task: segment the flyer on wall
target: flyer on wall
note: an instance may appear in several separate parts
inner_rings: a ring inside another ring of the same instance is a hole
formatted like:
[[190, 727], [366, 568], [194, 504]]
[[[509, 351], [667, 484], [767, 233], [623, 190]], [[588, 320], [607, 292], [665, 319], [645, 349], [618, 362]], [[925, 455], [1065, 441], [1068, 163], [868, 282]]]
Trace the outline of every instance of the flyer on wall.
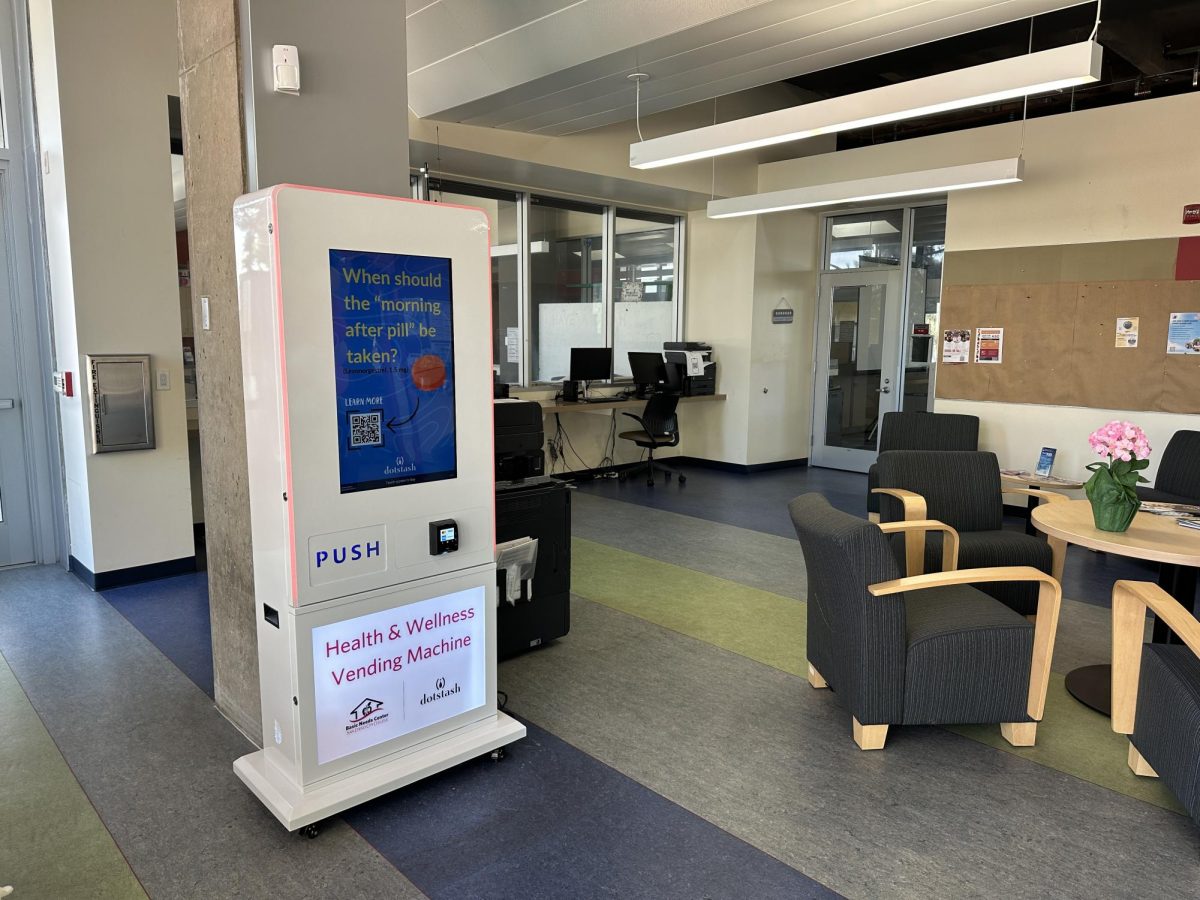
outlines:
[[1170, 313], [1167, 349], [1167, 353], [1173, 355], [1187, 354], [1185, 355], [1200, 354], [1200, 313], [1194, 312]]
[[1121, 317], [1116, 320], [1116, 333], [1115, 348], [1136, 348], [1138, 344], [1139, 325], [1140, 317]]
[[449, 258], [334, 249], [329, 251], [341, 494], [457, 477], [451, 266]]
[[945, 329], [943, 333], [942, 364], [965, 364], [970, 362], [970, 346], [971, 338], [970, 331], [965, 329]]
[[982, 364], [1001, 364], [1003, 355], [1004, 328], [976, 328], [976, 339], [975, 362]]

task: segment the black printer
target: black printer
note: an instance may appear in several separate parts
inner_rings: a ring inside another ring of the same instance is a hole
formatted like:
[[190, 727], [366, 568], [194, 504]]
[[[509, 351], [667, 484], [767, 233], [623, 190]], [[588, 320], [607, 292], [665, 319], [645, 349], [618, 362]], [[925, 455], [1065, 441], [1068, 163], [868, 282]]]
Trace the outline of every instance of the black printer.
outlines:
[[676, 367], [680, 375], [682, 394], [686, 396], [697, 396], [712, 395], [716, 394], [716, 380], [717, 366], [712, 357], [712, 346], [706, 343], [694, 341], [685, 342], [663, 342], [664, 356], [667, 363]]
[[541, 405], [537, 402], [517, 399], [496, 399], [494, 403], [495, 477], [497, 482], [515, 481], [544, 475], [544, 436]]

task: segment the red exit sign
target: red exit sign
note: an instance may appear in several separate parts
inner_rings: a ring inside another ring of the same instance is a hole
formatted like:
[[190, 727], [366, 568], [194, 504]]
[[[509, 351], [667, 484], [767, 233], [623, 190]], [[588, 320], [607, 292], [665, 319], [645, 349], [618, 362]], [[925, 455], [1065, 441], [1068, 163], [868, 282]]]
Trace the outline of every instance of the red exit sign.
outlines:
[[1184, 208], [1182, 223], [1186, 225], [1200, 224], [1200, 203], [1188, 204]]

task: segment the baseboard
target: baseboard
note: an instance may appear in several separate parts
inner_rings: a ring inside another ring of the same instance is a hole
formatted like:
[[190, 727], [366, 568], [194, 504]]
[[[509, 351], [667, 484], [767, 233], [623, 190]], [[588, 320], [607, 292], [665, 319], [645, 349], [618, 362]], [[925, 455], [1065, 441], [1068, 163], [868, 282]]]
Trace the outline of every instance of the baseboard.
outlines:
[[73, 556], [69, 557], [69, 570], [93, 591], [101, 591], [159, 579], [196, 572], [196, 557], [194, 556], [97, 573], [93, 572]]
[[749, 474], [766, 471], [790, 468], [804, 467], [808, 466], [808, 458], [803, 458], [748, 465], [737, 464], [686, 456], [674, 457], [677, 462], [685, 462], [698, 467], [741, 474]]

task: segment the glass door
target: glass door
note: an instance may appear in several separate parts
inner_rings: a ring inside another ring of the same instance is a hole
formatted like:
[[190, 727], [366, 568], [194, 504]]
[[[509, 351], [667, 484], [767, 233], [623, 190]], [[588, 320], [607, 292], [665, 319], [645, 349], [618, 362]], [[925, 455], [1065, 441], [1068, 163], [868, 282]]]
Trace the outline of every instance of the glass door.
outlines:
[[865, 270], [861, 269], [821, 275], [814, 397], [814, 433], [811, 460], [814, 465], [865, 472], [875, 460], [880, 420], [885, 412], [896, 410], [903, 394], [898, 383], [904, 299], [900, 269]]

